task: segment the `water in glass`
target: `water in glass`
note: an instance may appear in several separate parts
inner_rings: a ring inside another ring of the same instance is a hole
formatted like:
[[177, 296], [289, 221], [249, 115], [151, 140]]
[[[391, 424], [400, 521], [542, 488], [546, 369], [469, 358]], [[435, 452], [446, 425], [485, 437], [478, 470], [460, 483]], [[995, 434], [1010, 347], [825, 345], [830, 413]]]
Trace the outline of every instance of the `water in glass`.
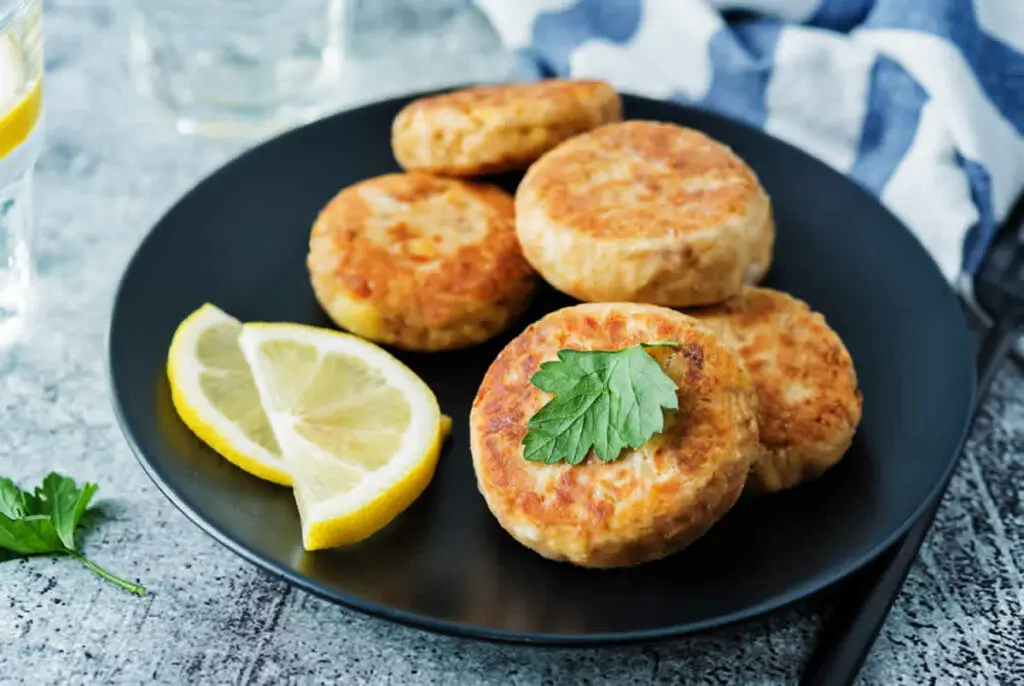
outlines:
[[32, 173], [41, 145], [40, 118], [42, 94], [42, 24], [40, 0], [0, 0], [0, 345], [14, 340], [24, 329], [30, 300], [32, 272], [30, 240], [33, 226]]
[[131, 25], [133, 66], [140, 88], [174, 115], [179, 131], [248, 136], [319, 115], [330, 103], [340, 73], [342, 18], [345, 0], [133, 0]]

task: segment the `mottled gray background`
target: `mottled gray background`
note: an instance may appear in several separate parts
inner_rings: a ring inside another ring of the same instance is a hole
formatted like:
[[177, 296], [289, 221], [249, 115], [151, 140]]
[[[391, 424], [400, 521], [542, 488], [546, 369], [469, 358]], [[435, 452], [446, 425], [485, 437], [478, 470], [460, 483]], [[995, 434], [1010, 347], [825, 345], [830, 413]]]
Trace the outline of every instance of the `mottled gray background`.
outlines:
[[[105, 332], [116, 278], [136, 244], [159, 215], [198, 179], [237, 152], [243, 144], [181, 138], [129, 88], [123, 23], [110, 3], [47, 1], [47, 142], [38, 173], [38, 315], [29, 344], [0, 357], [0, 472], [30, 484], [54, 467], [99, 483], [104, 518], [85, 542], [86, 551], [99, 562], [145, 583], [152, 592], [141, 600], [95, 578], [71, 560], [34, 559], [0, 564], [0, 684], [279, 683], [511, 684], [629, 683], [793, 684], [816, 634], [821, 601], [814, 601], [729, 630], [655, 648], [549, 651], [495, 646], [435, 636], [365, 618], [292, 589], [235, 557], [193, 526], [159, 494], [128, 451], [109, 408], [105, 375]], [[929, 540], [863, 672], [861, 684], [1024, 684], [1024, 540], [1020, 482], [1024, 465], [1024, 378], [1008, 365], [996, 383]], [[347, 103], [472, 78], [502, 78], [509, 66], [484, 26], [472, 17], [463, 17], [443, 40], [407, 35], [400, 42], [389, 27], [368, 27], [353, 46], [362, 57], [350, 66], [343, 95]], [[402, 31], [416, 30], [415, 14], [405, 14]]]

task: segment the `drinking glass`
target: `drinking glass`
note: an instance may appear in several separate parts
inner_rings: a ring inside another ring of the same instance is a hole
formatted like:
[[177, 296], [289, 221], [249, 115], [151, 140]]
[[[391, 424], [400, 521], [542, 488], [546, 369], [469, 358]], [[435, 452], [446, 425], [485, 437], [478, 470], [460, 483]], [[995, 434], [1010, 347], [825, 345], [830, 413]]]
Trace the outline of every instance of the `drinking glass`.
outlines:
[[130, 18], [132, 67], [140, 88], [173, 114], [179, 132], [246, 136], [264, 133], [315, 117], [330, 108], [340, 74], [342, 59], [342, 14], [346, 0], [132, 0]]
[[28, 312], [32, 271], [30, 239], [33, 225], [32, 194], [32, 174], [42, 143], [40, 120], [42, 105], [42, 17], [41, 0], [0, 0], [0, 345], [15, 340], [24, 328]]

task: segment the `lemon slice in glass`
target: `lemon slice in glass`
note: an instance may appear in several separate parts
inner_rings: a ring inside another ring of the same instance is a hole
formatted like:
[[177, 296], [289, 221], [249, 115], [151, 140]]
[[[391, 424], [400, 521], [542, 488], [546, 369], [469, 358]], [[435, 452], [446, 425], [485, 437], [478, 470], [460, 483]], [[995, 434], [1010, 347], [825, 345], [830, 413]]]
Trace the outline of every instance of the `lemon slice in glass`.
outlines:
[[242, 323], [210, 304], [204, 304], [181, 323], [173, 336], [167, 363], [173, 404], [183, 422], [202, 440], [228, 460], [254, 476], [283, 485], [291, 485], [292, 480], [285, 467], [280, 448], [261, 404], [249, 367], [238, 346], [238, 337], [242, 330]]
[[0, 158], [5, 157], [27, 139], [39, 118], [41, 106], [41, 79], [36, 75], [30, 74], [20, 49], [13, 36], [6, 35], [0, 38]]
[[383, 349], [363, 339], [337, 331], [294, 324], [245, 324], [238, 341], [252, 372], [263, 407], [282, 450], [290, 474], [302, 524], [304, 546], [308, 551], [356, 543], [379, 531], [418, 498], [433, 477], [441, 444], [448, 432], [449, 422], [442, 416], [433, 393], [419, 377]]

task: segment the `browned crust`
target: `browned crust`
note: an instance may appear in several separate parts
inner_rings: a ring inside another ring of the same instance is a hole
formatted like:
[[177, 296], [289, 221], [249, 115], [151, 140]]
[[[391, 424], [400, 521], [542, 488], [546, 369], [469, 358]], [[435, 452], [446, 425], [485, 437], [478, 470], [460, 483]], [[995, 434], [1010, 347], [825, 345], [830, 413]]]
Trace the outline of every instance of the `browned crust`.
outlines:
[[[617, 303], [579, 305], [553, 312], [527, 328], [498, 355], [481, 384], [471, 412], [471, 444], [478, 485], [495, 517], [517, 540], [546, 557], [592, 567], [624, 566], [664, 557], [698, 538], [733, 505], [740, 493], [758, 444], [752, 383], [735, 356], [696, 320], [658, 306]], [[528, 381], [541, 362], [555, 358], [559, 349], [618, 349], [650, 341], [676, 341], [679, 348], [649, 350], [679, 386], [680, 412], [668, 419], [666, 430], [637, 450], [626, 450], [617, 462], [603, 463], [591, 455], [580, 466], [548, 465], [524, 461], [521, 446], [528, 419], [548, 398]], [[522, 533], [532, 529], [540, 533], [535, 538]]]
[[[414, 349], [450, 348], [475, 343], [499, 331], [523, 309], [538, 279], [523, 257], [514, 231], [512, 198], [497, 187], [415, 173], [385, 175], [360, 182], [340, 191], [320, 213], [311, 232], [308, 266], [316, 295], [330, 315], [336, 297], [368, 306], [379, 315], [381, 331], [374, 339]], [[388, 226], [370, 232], [367, 225], [380, 219], [362, 193], [368, 189], [409, 207], [408, 211], [387, 215]], [[461, 231], [475, 236], [446, 251], [444, 241]], [[433, 216], [427, 202], [443, 203], [446, 211], [443, 217]]]
[[723, 341], [738, 352], [753, 380], [758, 395], [758, 420], [762, 453], [754, 465], [747, 487], [750, 492], [776, 491], [792, 487], [818, 476], [838, 462], [848, 449], [861, 418], [863, 401], [851, 356], [838, 335], [830, 328], [821, 314], [811, 310], [806, 303], [785, 293], [765, 288], [748, 287], [739, 295], [716, 307], [690, 311], [716, 332]]
[[661, 122], [631, 121], [603, 126], [563, 143], [532, 165], [517, 189], [515, 200], [517, 234], [527, 260], [552, 286], [585, 302], [631, 301], [678, 307], [710, 305], [736, 294], [746, 281], [758, 281], [770, 265], [775, 235], [770, 200], [751, 169], [727, 147], [694, 130]]
[[416, 100], [405, 107], [394, 120], [392, 130], [392, 146], [397, 160], [403, 168], [456, 176], [468, 176], [486, 173], [524, 169], [544, 153], [566, 139], [605, 123], [622, 120], [622, 99], [607, 82], [551, 79], [531, 83], [478, 86]]
[[720, 226], [725, 222], [749, 216], [752, 205], [762, 205], [768, 201], [755, 174], [731, 149], [698, 131], [669, 123], [634, 120], [602, 126], [565, 142], [532, 166], [523, 182], [520, 192], [528, 192], [551, 222], [596, 238], [659, 237], [684, 234]]

